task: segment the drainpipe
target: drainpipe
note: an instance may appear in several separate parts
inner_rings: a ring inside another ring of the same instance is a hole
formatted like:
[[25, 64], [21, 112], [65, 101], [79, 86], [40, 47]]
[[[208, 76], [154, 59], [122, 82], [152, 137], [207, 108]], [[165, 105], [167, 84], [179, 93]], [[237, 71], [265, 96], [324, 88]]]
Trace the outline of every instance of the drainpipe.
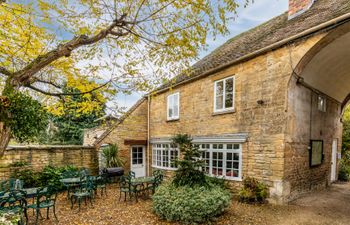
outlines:
[[147, 108], [147, 152], [146, 150], [147, 154], [147, 173], [149, 177], [150, 173], [150, 99], [151, 99], [149, 94], [147, 97], [148, 110]]

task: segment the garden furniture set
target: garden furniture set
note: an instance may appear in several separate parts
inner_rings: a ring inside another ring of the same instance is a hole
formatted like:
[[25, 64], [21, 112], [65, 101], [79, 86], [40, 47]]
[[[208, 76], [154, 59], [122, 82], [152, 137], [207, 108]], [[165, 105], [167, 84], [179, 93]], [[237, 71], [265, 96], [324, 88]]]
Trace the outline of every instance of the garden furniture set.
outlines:
[[[25, 218], [26, 223], [28, 223], [28, 209], [32, 209], [36, 213], [36, 217], [35, 224], [37, 224], [39, 215], [41, 216], [40, 209], [47, 209], [47, 218], [49, 218], [49, 209], [52, 208], [55, 219], [58, 221], [56, 214], [56, 204], [57, 190], [52, 186], [32, 188], [23, 188], [23, 182], [19, 180], [10, 179], [1, 182], [0, 188], [0, 213], [7, 213], [19, 216], [19, 224], [24, 224], [23, 215]], [[33, 199], [31, 204], [30, 199]]]
[[150, 190], [153, 194], [154, 193], [156, 188], [160, 185], [163, 180], [164, 176], [162, 171], [160, 170], [157, 170], [153, 171], [152, 176], [144, 177], [140, 177], [136, 178], [134, 172], [130, 171], [127, 176], [123, 176], [121, 177], [119, 185], [120, 191], [119, 201], [121, 200], [123, 192], [124, 194], [124, 201], [126, 201], [128, 194], [130, 201], [133, 196], [134, 196], [137, 203], [138, 201], [138, 195], [141, 194], [147, 194]]

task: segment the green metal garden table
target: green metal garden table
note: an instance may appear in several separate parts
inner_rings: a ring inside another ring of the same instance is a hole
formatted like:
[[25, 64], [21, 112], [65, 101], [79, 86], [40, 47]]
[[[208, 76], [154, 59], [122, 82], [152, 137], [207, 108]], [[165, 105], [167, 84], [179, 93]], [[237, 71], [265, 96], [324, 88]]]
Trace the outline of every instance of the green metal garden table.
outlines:
[[153, 184], [155, 181], [155, 177], [151, 176], [147, 177], [143, 177], [133, 178], [132, 177], [131, 182], [133, 185], [146, 184]]
[[[36, 197], [37, 193], [37, 190], [42, 187], [35, 187], [33, 188], [28, 188], [20, 189], [20, 190], [25, 192], [26, 194], [26, 198], [32, 198]], [[8, 193], [10, 192], [6, 192], [6, 193], [3, 194], [5, 195], [0, 196], [0, 198], [4, 198], [8, 197]], [[47, 188], [45, 188], [44, 187], [43, 192], [47, 191]]]

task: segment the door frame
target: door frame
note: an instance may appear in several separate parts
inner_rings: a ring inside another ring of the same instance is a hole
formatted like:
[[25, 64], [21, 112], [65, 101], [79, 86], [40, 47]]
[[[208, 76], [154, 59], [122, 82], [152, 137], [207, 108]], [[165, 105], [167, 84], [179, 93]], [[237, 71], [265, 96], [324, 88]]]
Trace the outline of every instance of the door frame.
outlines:
[[133, 153], [132, 155], [133, 151], [132, 148], [135, 147], [142, 147], [143, 157], [143, 164], [142, 162], [144, 172], [144, 176], [146, 176], [146, 153], [145, 149], [146, 151], [146, 146], [144, 145], [131, 145], [130, 148], [130, 171], [133, 171], [133, 165], [132, 160], [133, 162]]
[[332, 142], [331, 160], [331, 167], [330, 180], [331, 182], [335, 182], [337, 177], [337, 162], [338, 146], [338, 139], [333, 139]]

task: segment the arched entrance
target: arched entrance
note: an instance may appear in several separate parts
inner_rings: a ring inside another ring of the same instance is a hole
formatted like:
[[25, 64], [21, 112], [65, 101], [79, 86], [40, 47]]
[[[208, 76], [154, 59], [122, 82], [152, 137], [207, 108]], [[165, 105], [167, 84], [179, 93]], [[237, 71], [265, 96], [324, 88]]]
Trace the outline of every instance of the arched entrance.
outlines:
[[333, 29], [307, 52], [294, 69], [288, 88], [288, 116], [286, 136], [286, 145], [285, 178], [289, 183], [291, 187], [290, 194], [290, 199], [302, 193], [327, 186], [337, 179], [337, 167], [340, 155], [340, 151], [342, 132], [342, 126], [341, 119], [343, 109], [350, 98], [350, 21]]
[[304, 84], [309, 86], [315, 89], [341, 103], [342, 109], [350, 99], [350, 24], [349, 22], [340, 26], [331, 32], [316, 44], [313, 48], [308, 51], [295, 68], [295, 75], [302, 78]]

